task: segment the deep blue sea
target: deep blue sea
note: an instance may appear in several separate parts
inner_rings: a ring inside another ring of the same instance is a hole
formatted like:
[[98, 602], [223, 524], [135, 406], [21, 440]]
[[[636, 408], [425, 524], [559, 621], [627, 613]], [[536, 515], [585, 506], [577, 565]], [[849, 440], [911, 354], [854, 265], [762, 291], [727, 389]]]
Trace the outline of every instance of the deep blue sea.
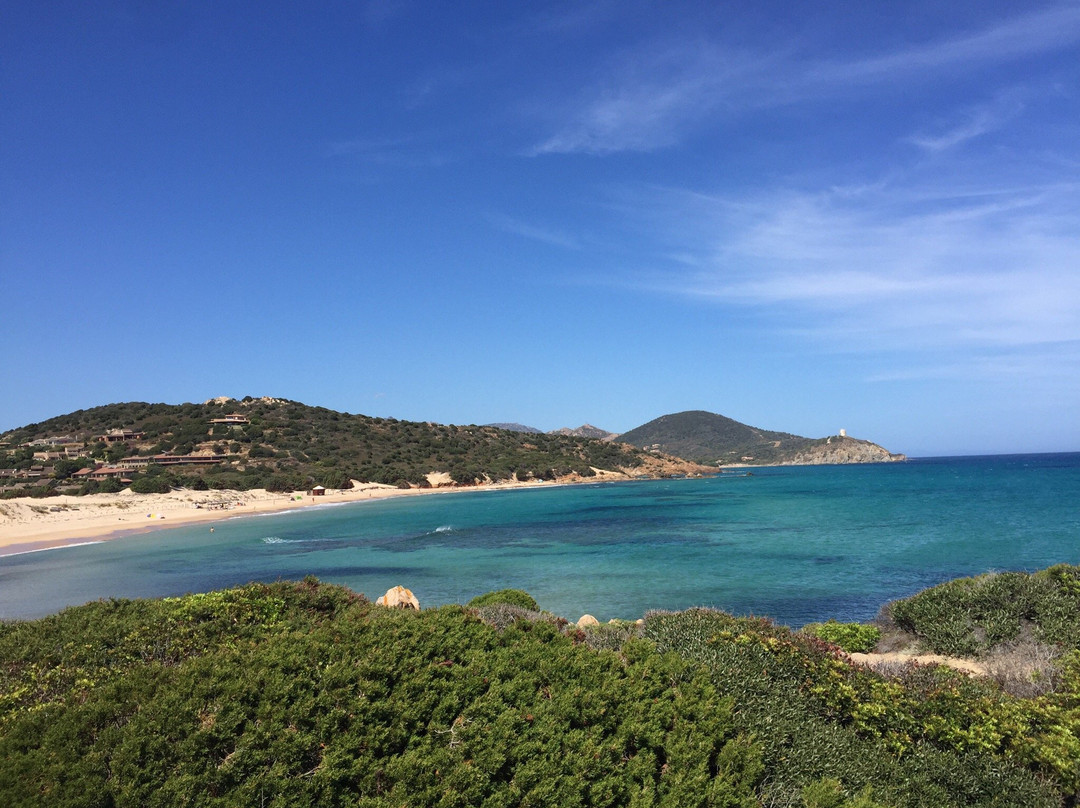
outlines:
[[424, 606], [466, 601], [483, 592], [507, 587], [524, 588], [545, 608], [574, 620], [587, 611], [602, 620], [639, 617], [648, 609], [679, 609], [699, 605], [770, 617], [791, 627], [822, 619], [865, 620], [873, 618], [882, 604], [951, 578], [996, 570], [1033, 570], [1063, 562], [1080, 564], [1080, 453], [920, 459], [885, 465], [763, 468], [706, 479], [642, 481], [504, 491], [470, 492], [312, 508], [286, 513], [238, 518], [217, 523], [212, 534], [206, 524], [121, 537], [110, 541], [0, 558], [0, 618], [37, 617], [98, 598], [162, 596], [209, 590], [257, 580], [298, 579], [310, 573], [375, 598], [397, 583], [411, 588]]

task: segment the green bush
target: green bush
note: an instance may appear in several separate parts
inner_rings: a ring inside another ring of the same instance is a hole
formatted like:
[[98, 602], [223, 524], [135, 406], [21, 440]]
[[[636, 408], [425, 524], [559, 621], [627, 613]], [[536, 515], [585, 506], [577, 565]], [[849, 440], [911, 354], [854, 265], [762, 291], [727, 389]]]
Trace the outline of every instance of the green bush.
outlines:
[[[449, 606], [417, 612], [376, 608], [360, 596], [310, 577], [299, 583], [256, 584], [218, 592], [152, 601], [103, 600], [34, 622], [0, 623], [0, 793], [10, 805], [249, 805], [464, 806], [468, 805], [651, 806], [836, 806], [846, 808], [967, 806], [1049, 808], [1076, 794], [1080, 775], [1080, 652], [1065, 656], [1063, 691], [1031, 700], [1013, 700], [990, 683], [926, 666], [895, 682], [851, 665], [833, 644], [756, 619], [743, 619], [708, 610], [648, 614], [644, 626], [604, 626], [592, 633], [504, 601], [476, 608]], [[606, 651], [589, 648], [591, 634], [604, 635]], [[489, 611], [499, 616], [496, 629], [477, 618]]]
[[872, 788], [868, 786], [860, 793], [850, 798], [845, 792], [840, 781], [834, 778], [825, 778], [805, 786], [802, 793], [802, 798], [805, 808], [884, 808], [872, 800]]
[[130, 485], [131, 492], [142, 494], [161, 493], [167, 493], [171, 490], [168, 481], [155, 477], [141, 476], [133, 481]]
[[758, 745], [734, 728], [732, 701], [717, 692], [704, 672], [675, 655], [661, 655], [647, 642], [628, 643], [621, 654], [597, 654], [547, 622], [518, 623], [498, 633], [458, 606], [415, 613], [384, 609], [350, 598], [338, 588], [308, 583], [250, 587], [157, 602], [115, 601], [71, 610], [38, 623], [0, 625], [0, 789], [10, 805], [279, 805], [438, 806], [499, 805], [615, 806], [636, 805], [753, 808], [762, 772]]
[[958, 656], [976, 656], [1030, 633], [1036, 640], [1069, 648], [1080, 648], [1080, 566], [1059, 565], [1033, 574], [1014, 572], [990, 574], [950, 581], [923, 591], [910, 598], [894, 602], [888, 607], [891, 617], [899, 627], [920, 637], [927, 648], [937, 653]]
[[670, 651], [706, 666], [718, 691], [734, 698], [739, 730], [756, 734], [769, 780], [762, 795], [766, 804], [799, 805], [805, 785], [826, 777], [841, 781], [845, 793], [861, 796], [871, 786], [875, 800], [887, 805], [932, 807], [968, 805], [1057, 805], [1060, 797], [1020, 767], [1029, 767], [1069, 794], [1078, 787], [1075, 760], [1068, 750], [1077, 741], [1071, 724], [1077, 720], [1066, 711], [1051, 719], [1051, 705], [1027, 716], [1017, 709], [1018, 702], [1002, 695], [994, 686], [945, 669], [924, 667], [913, 682], [885, 680], [872, 672], [851, 666], [835, 647], [807, 634], [795, 633], [761, 619], [736, 618], [713, 610], [695, 609], [679, 613], [652, 612], [646, 615], [644, 636], [654, 641], [661, 652]]
[[517, 589], [502, 589], [478, 596], [469, 601], [467, 605], [474, 608], [502, 604], [507, 604], [531, 611], [538, 611], [539, 607], [534, 598], [525, 591]]
[[875, 648], [881, 637], [881, 630], [876, 626], [858, 623], [843, 623], [832, 619], [824, 623], [813, 623], [803, 626], [801, 631], [838, 646], [849, 653], [869, 653]]

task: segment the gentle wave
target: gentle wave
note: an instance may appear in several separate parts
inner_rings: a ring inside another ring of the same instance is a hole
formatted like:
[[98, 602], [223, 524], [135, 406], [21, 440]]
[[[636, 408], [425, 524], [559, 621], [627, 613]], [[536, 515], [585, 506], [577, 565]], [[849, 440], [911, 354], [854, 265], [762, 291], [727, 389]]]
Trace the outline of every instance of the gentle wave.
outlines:
[[280, 544], [301, 543], [306, 540], [291, 539], [292, 540], [270, 535], [269, 537], [263, 537], [261, 542], [268, 544]]
[[445, 526], [440, 526], [436, 528], [434, 532], [437, 533], [453, 532], [454, 528], [449, 525], [443, 525]]
[[5, 553], [4, 557], [10, 556], [25, 555], [33, 553], [40, 553], [50, 551], [104, 543], [100, 540], [92, 540], [90, 541], [79, 542], [25, 550], [21, 550], [17, 552]]

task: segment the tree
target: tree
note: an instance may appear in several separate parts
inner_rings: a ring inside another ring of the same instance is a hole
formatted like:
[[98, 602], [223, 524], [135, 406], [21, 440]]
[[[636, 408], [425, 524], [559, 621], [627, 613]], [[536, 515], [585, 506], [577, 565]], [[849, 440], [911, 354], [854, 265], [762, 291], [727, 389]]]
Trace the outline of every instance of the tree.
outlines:
[[142, 494], [153, 493], [167, 493], [171, 490], [167, 481], [153, 477], [140, 477], [132, 482], [130, 487], [133, 492]]
[[73, 474], [84, 466], [80, 461], [64, 459], [55, 462], [53, 466], [53, 475], [55, 479], [67, 479]]
[[111, 463], [128, 456], [130, 453], [130, 448], [126, 443], [120, 442], [116, 442], [104, 450], [104, 457], [106, 461]]
[[336, 469], [331, 469], [321, 473], [317, 477], [318, 484], [322, 485], [327, 488], [336, 489], [352, 489], [352, 484], [348, 475], [343, 471]]

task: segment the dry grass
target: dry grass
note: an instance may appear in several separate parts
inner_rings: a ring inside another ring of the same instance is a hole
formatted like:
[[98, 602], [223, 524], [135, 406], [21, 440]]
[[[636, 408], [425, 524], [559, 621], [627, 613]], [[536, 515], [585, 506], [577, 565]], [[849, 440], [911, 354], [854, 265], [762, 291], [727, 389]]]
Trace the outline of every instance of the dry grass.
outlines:
[[893, 679], [904, 679], [910, 671], [912, 666], [912, 662], [889, 657], [871, 657], [865, 663], [868, 668], [879, 675], [886, 678]]
[[920, 640], [916, 635], [904, 631], [895, 626], [888, 627], [878, 624], [882, 632], [881, 636], [875, 648], [875, 653], [907, 653], [919, 650]]
[[986, 656], [983, 661], [990, 677], [997, 681], [1006, 692], [1019, 697], [1032, 698], [1055, 691], [1060, 684], [1060, 675], [1056, 663], [1060, 650], [1054, 646], [1029, 640], [1023, 640], [996, 646]]
[[[483, 622], [501, 631], [519, 621], [536, 621], [545, 620], [558, 625], [560, 619], [548, 613], [526, 609], [520, 606], [504, 603], [497, 603], [489, 605], [476, 607], [476, 615]], [[567, 621], [563, 620], [561, 624], [565, 625]]]
[[882, 654], [891, 653], [907, 653], [916, 651], [920, 649], [920, 640], [918, 636], [899, 627], [893, 619], [891, 613], [891, 604], [884, 604], [872, 622], [882, 633], [873, 652]]

